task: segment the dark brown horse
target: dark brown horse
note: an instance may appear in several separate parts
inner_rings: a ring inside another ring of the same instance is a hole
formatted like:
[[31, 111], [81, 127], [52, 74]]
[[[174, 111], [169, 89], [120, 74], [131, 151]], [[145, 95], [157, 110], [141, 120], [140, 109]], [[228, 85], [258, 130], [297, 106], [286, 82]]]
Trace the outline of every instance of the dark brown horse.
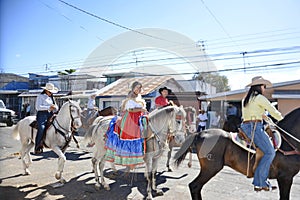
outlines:
[[[201, 192], [203, 186], [213, 177], [222, 170], [224, 166], [228, 166], [237, 171], [245, 175], [247, 174], [247, 164], [248, 152], [235, 144], [231, 141], [229, 133], [219, 129], [210, 129], [193, 135], [187, 138], [180, 149], [175, 156], [177, 166], [183, 161], [188, 151], [190, 146], [195, 145], [197, 150], [197, 155], [200, 163], [201, 169], [199, 174], [189, 185], [190, 192], [193, 199], [202, 199]], [[300, 171], [300, 158], [299, 151], [293, 151], [300, 149], [300, 145], [299, 141], [300, 135], [300, 107], [290, 113], [281, 121], [277, 125], [291, 135], [292, 137], [283, 132], [281, 132], [282, 137], [284, 137], [288, 140], [282, 140], [281, 150], [277, 152], [270, 169], [269, 176], [270, 179], [277, 179], [278, 185], [279, 186], [280, 200], [289, 200], [290, 196], [290, 191], [294, 176]], [[289, 155], [285, 155], [281, 151], [290, 152], [294, 152], [297, 154]], [[250, 160], [250, 170], [253, 167], [255, 158]], [[249, 177], [253, 177], [253, 171], [251, 170]]]
[[89, 118], [87, 118], [88, 114], [87, 115], [87, 110], [83, 111], [81, 114], [81, 118], [83, 123], [82, 128], [87, 129], [92, 125], [95, 119], [99, 116], [105, 116], [116, 115], [117, 113], [117, 109], [111, 106], [109, 106], [99, 111], [95, 109], [92, 114], [91, 114]]

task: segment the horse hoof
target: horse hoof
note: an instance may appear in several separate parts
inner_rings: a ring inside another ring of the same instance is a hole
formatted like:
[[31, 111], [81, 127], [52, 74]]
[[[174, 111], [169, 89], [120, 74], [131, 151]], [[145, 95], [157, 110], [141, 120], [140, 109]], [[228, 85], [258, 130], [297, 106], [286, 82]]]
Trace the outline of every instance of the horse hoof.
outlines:
[[95, 185], [95, 189], [98, 191], [100, 191], [101, 185], [97, 183]]
[[188, 167], [191, 168], [192, 166], [192, 164], [190, 163], [188, 163]]
[[111, 190], [110, 189], [109, 185], [104, 185], [104, 189], [107, 191]]
[[168, 172], [173, 172], [173, 169], [172, 168], [168, 168]]
[[152, 200], [153, 199], [152, 196], [148, 196], [147, 195], [146, 200]]
[[60, 181], [60, 183], [65, 184], [66, 182], [67, 181], [63, 178], [61, 178]]
[[55, 178], [58, 180], [62, 179], [61, 178], [61, 174], [62, 173], [58, 172], [55, 174]]
[[24, 175], [31, 175], [31, 172], [27, 169], [26, 168]]
[[156, 195], [159, 196], [163, 196], [164, 193], [163, 192], [161, 189], [157, 189], [156, 191]]

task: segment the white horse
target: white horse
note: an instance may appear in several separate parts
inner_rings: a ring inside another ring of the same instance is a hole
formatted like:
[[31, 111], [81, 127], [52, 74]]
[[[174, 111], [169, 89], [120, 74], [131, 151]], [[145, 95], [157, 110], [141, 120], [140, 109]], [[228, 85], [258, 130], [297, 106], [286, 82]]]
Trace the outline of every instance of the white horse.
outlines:
[[[155, 174], [157, 170], [158, 160], [161, 156], [163, 154], [164, 150], [168, 148], [167, 145], [168, 134], [181, 135], [183, 139], [185, 134], [185, 129], [184, 125], [186, 116], [185, 110], [181, 107], [173, 106], [169, 106], [158, 110], [155, 110], [149, 114], [148, 127], [148, 137], [145, 138], [146, 144], [146, 150], [144, 158], [146, 165], [145, 177], [146, 177], [148, 182], [147, 189], [147, 199], [152, 199], [152, 190], [161, 196], [163, 193], [161, 189], [157, 189], [155, 181]], [[98, 124], [94, 124], [94, 127], [85, 135], [85, 139], [91, 142], [95, 142], [95, 147], [94, 156], [92, 159], [92, 163], [96, 181], [95, 187], [98, 189], [102, 186], [107, 190], [111, 189], [105, 181], [103, 174], [103, 170], [105, 162], [106, 148], [105, 149], [106, 137], [106, 132], [110, 124], [111, 120], [114, 116], [107, 116], [100, 119]], [[99, 182], [98, 167], [99, 167], [101, 179], [101, 183]], [[180, 120], [176, 119], [177, 115], [181, 115]]]
[[[58, 169], [54, 177], [61, 182], [59, 183], [65, 183], [65, 180], [62, 176], [64, 165], [66, 158], [64, 154], [66, 149], [72, 138], [75, 130], [82, 125], [80, 118], [81, 109], [78, 102], [69, 100], [63, 104], [58, 113], [49, 127], [46, 132], [46, 136], [44, 141], [45, 145], [51, 149], [59, 156], [58, 161]], [[37, 132], [37, 129], [31, 127], [30, 124], [37, 119], [35, 116], [28, 116], [17, 123], [13, 131], [13, 137], [16, 139], [20, 139], [22, 147], [21, 150], [21, 158], [25, 172], [25, 175], [30, 175], [29, 166], [32, 162], [30, 151], [34, 145]]]
[[[186, 113], [186, 120], [185, 127], [187, 132], [185, 136], [187, 136], [192, 133], [196, 132], [197, 129], [196, 124], [196, 110], [194, 107], [188, 106], [190, 107], [184, 107], [184, 109]], [[179, 147], [182, 145], [183, 141], [184, 140], [180, 140], [177, 136], [173, 136], [169, 138], [169, 149], [167, 157], [167, 161], [166, 166], [169, 172], [172, 172], [173, 170], [170, 165], [170, 163], [172, 152], [173, 147]], [[189, 157], [188, 167], [191, 167], [192, 165], [192, 153], [190, 150]]]

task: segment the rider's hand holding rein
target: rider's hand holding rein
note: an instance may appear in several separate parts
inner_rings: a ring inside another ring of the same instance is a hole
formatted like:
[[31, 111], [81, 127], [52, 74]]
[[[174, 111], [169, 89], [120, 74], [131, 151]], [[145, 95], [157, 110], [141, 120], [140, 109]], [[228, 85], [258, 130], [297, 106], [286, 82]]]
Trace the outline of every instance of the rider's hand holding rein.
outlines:
[[52, 104], [49, 109], [50, 111], [54, 111], [53, 112], [58, 110], [58, 106], [54, 104]]

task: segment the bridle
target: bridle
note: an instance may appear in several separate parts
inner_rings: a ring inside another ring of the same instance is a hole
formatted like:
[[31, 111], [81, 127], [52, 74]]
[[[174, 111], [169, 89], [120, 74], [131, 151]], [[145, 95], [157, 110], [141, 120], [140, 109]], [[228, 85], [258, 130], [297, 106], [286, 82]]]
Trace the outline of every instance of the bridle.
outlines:
[[[157, 141], [160, 147], [160, 149], [163, 149], [165, 145], [165, 144], [161, 139], [159, 135], [160, 135], [160, 133], [164, 134], [168, 136], [170, 135], [174, 135], [174, 133], [181, 131], [181, 132], [185, 132], [185, 120], [183, 116], [177, 114], [178, 112], [182, 112], [182, 115], [184, 115], [181, 109], [179, 108], [174, 108], [174, 112], [173, 110], [172, 116], [170, 116], [170, 121], [169, 119], [168, 123], [164, 123], [163, 127], [159, 130], [158, 130], [154, 127], [152, 122], [150, 118], [149, 120], [149, 124], [148, 125], [151, 130], [152, 133], [151, 136], [146, 139], [146, 141], [147, 141], [153, 138]], [[180, 124], [180, 129], [177, 128], [177, 124], [176, 124], [178, 120], [182, 121], [181, 126]], [[179, 109], [178, 111], [176, 110], [175, 109]], [[164, 130], [168, 130], [167, 132]], [[179, 118], [180, 116], [180, 120]]]
[[[186, 116], [187, 120], [186, 119], [187, 123], [185, 123], [185, 127], [188, 132], [190, 132], [191, 125], [192, 126], [196, 126], [195, 117], [195, 113], [196, 111], [192, 109], [191, 110], [193, 111], [188, 110], [187, 113], [187, 118]], [[191, 114], [192, 114], [194, 119], [191, 119]]]
[[[69, 113], [71, 120], [71, 126], [67, 129], [61, 125], [58, 121], [56, 117], [53, 120], [52, 124], [54, 128], [56, 133], [58, 132], [59, 133], [64, 137], [66, 141], [65, 145], [61, 148], [63, 152], [64, 151], [65, 151], [67, 146], [68, 146], [72, 138], [72, 136], [74, 140], [78, 147], [78, 142], [74, 136], [75, 132], [76, 132], [76, 128], [74, 123], [76, 119], [81, 118], [80, 115], [80, 110], [77, 106], [73, 105], [70, 101], [69, 109]], [[73, 116], [72, 108], [75, 108], [76, 110], [76, 116]]]

